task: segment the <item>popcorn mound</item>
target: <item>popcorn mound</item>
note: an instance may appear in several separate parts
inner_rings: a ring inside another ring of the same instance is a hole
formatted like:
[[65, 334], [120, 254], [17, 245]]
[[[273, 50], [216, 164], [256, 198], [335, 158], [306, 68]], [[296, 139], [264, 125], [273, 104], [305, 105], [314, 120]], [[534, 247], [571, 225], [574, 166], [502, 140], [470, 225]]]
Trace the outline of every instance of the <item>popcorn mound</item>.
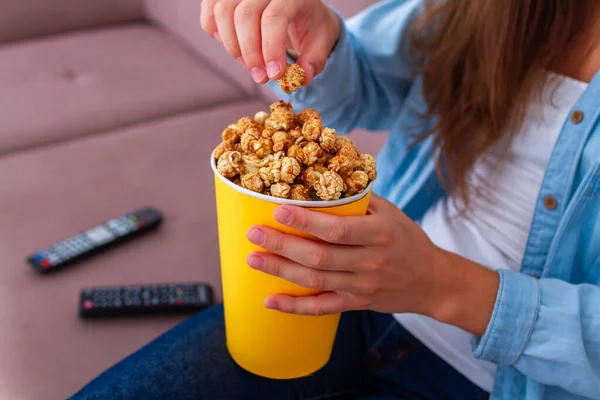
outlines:
[[376, 180], [376, 162], [374, 156], [367, 154], [361, 154], [349, 138], [336, 135], [335, 129], [323, 127], [321, 117], [317, 111], [308, 109], [295, 114], [291, 104], [283, 101], [277, 101], [270, 106], [270, 113], [260, 111], [253, 118], [247, 117], [242, 118], [235, 124], [230, 125], [222, 132], [222, 141], [214, 151], [218, 173], [238, 185], [255, 192], [276, 197], [303, 201], [320, 200], [330, 201], [352, 196], [363, 192], [371, 181]]

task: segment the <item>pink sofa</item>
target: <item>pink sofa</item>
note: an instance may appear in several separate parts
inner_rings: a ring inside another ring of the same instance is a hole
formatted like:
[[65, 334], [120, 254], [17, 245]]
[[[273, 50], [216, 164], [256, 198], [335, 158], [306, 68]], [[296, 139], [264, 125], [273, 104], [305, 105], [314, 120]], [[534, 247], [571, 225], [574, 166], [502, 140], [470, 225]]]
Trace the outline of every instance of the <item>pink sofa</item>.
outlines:
[[[220, 299], [220, 281], [212, 178], [207, 158], [219, 140], [222, 128], [240, 117], [267, 108], [272, 99], [251, 81], [249, 74], [227, 56], [221, 46], [203, 34], [198, 23], [200, 0], [0, 0], [0, 399], [60, 399], [69, 395], [97, 374], [181, 320], [181, 316], [87, 322], [77, 318], [78, 293], [82, 286], [200, 280], [211, 283]], [[166, 220], [159, 231], [56, 274], [41, 277], [24, 262], [27, 254], [111, 217], [146, 204], [162, 209]], [[352, 133], [362, 151], [376, 153], [385, 135], [370, 136], [368, 141], [363, 133]], [[351, 15], [373, 1], [367, 0], [341, 0], [333, 2], [344, 15]]]

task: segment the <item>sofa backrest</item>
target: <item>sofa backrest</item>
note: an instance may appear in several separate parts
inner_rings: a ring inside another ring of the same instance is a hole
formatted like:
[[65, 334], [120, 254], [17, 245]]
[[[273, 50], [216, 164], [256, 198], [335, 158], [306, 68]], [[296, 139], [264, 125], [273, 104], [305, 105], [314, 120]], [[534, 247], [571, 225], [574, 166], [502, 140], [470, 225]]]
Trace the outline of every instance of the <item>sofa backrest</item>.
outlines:
[[143, 0], [0, 0], [0, 43], [40, 36], [60, 33], [68, 31], [95, 27], [103, 25], [142, 20], [144, 16]]

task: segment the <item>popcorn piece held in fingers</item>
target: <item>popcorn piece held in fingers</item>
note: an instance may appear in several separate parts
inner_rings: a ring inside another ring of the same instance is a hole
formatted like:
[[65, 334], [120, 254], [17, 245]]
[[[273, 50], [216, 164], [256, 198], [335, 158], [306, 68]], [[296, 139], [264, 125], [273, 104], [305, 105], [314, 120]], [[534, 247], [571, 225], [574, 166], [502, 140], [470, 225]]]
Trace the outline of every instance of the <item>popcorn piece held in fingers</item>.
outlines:
[[344, 182], [341, 176], [336, 173], [329, 170], [321, 174], [318, 181], [314, 183], [314, 189], [316, 190], [317, 196], [323, 200], [338, 200], [341, 196], [344, 190]]
[[291, 189], [289, 184], [280, 182], [281, 183], [276, 183], [271, 186], [270, 188], [270, 192], [272, 196], [282, 198], [289, 198]]
[[291, 186], [290, 193], [290, 198], [293, 200], [305, 201], [309, 201], [311, 200], [309, 187], [308, 188], [303, 185], [299, 184], [296, 184]]
[[295, 91], [300, 88], [304, 81], [305, 77], [305, 72], [303, 68], [296, 64], [288, 64], [285, 72], [283, 76], [278, 81], [282, 89], [286, 93], [291, 93]]
[[296, 178], [301, 172], [301, 167], [296, 158], [284, 157], [281, 163], [281, 171], [280, 180], [284, 182], [289, 184], [293, 183]]
[[264, 183], [257, 173], [249, 173], [241, 176], [241, 186], [247, 189], [251, 190], [255, 192], [262, 193], [264, 189]]
[[365, 189], [369, 182], [369, 178], [366, 172], [362, 171], [354, 171], [349, 177], [345, 179], [346, 187], [346, 191], [345, 196], [348, 197], [358, 193], [362, 193]]
[[242, 156], [240, 152], [234, 151], [228, 151], [223, 153], [219, 159], [217, 165], [217, 169], [223, 176], [228, 178], [232, 178], [239, 174], [243, 172]]

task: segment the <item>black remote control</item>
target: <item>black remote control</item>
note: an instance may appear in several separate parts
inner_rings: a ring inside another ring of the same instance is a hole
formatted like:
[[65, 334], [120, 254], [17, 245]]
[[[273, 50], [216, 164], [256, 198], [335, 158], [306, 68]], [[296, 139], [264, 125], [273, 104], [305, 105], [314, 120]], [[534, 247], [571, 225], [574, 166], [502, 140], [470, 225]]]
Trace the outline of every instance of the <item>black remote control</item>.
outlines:
[[157, 209], [146, 207], [112, 219], [53, 245], [46, 249], [37, 252], [27, 258], [27, 262], [33, 266], [36, 270], [42, 273], [51, 272], [77, 261], [98, 251], [106, 249], [133, 237], [158, 227], [162, 221], [162, 215]]
[[84, 288], [81, 292], [80, 297], [79, 313], [82, 318], [120, 316], [126, 315], [145, 314], [191, 313], [200, 311], [212, 305], [214, 300], [212, 288], [208, 285], [203, 283], [168, 283], [166, 284], [138, 285]]

